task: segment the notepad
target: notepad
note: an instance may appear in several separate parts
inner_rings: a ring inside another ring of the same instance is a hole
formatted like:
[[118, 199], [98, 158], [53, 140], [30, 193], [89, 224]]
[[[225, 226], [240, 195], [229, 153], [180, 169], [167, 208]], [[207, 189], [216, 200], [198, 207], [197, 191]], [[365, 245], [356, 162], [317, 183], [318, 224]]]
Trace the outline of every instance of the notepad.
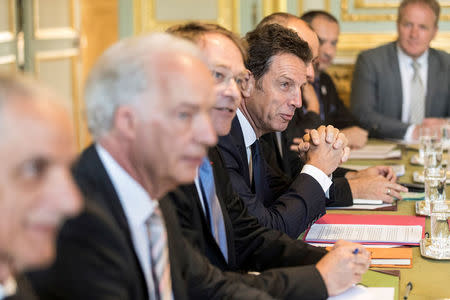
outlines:
[[424, 235], [425, 218], [412, 216], [390, 215], [366, 215], [332, 214], [327, 214], [318, 220], [307, 232], [304, 237], [305, 241], [310, 242], [317, 242], [330, 243], [335, 242], [340, 239], [366, 244], [386, 244], [409, 245], [419, 245], [420, 241]]

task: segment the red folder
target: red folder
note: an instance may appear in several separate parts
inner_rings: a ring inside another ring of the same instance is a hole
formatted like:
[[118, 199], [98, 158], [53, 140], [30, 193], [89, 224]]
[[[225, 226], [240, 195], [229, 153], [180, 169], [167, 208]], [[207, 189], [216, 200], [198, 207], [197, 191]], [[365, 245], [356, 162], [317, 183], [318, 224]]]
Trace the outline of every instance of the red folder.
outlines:
[[[327, 214], [315, 222], [318, 224], [347, 224], [370, 225], [393, 225], [414, 226], [414, 225], [422, 227], [422, 239], [425, 235], [425, 217], [419, 216], [397, 215], [364, 215], [342, 214]], [[304, 239], [307, 239], [309, 229], [304, 235]], [[385, 243], [369, 243], [365, 242], [364, 244], [387, 244]], [[328, 242], [322, 242], [325, 243], [330, 243]], [[412, 245], [417, 245], [415, 244], [409, 244]]]

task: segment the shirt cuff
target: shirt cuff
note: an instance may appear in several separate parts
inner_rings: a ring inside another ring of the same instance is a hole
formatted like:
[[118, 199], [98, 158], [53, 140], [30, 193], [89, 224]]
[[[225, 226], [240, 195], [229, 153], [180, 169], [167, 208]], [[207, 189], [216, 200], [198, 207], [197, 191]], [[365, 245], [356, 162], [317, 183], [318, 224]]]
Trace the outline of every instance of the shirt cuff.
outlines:
[[417, 125], [413, 124], [408, 127], [404, 137], [404, 141], [409, 142], [413, 142], [413, 133], [416, 126]]
[[305, 164], [301, 171], [301, 173], [305, 173], [313, 177], [321, 186], [325, 194], [328, 195], [328, 192], [330, 187], [332, 183], [332, 180], [322, 171], [318, 168], [314, 166], [309, 164]]

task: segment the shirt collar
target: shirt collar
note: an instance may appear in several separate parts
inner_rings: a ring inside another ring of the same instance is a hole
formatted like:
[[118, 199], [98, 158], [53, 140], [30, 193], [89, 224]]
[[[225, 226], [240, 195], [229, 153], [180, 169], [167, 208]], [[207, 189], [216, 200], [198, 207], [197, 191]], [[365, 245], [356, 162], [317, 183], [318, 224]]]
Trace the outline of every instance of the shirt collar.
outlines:
[[10, 276], [4, 283], [0, 283], [0, 299], [4, 299], [5, 298], [16, 294], [17, 290], [17, 283], [14, 277]]
[[[410, 66], [413, 60], [413, 58], [406, 54], [397, 43], [397, 51], [400, 62]], [[421, 56], [416, 59], [416, 60], [420, 65], [422, 68], [428, 61], [429, 49], [427, 49]]]
[[246, 148], [250, 147], [256, 140], [256, 134], [249, 122], [240, 110], [239, 108], [237, 111], [237, 116], [243, 133], [244, 141]]
[[96, 149], [103, 164], [114, 186], [128, 221], [133, 226], [140, 226], [146, 222], [151, 215], [158, 204], [158, 201], [152, 199], [142, 186], [137, 182], [127, 173], [101, 145], [96, 144]]

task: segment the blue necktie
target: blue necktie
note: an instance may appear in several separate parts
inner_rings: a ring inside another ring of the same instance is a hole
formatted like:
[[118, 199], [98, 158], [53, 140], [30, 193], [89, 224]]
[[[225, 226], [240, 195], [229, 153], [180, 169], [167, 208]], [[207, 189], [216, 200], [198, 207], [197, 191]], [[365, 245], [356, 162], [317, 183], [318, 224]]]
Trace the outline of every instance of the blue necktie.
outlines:
[[227, 242], [223, 214], [215, 191], [214, 178], [213, 171], [209, 159], [205, 157], [199, 169], [199, 181], [203, 196], [203, 200], [205, 209], [205, 213], [210, 224], [212, 233], [224, 256], [228, 262], [228, 257]]

